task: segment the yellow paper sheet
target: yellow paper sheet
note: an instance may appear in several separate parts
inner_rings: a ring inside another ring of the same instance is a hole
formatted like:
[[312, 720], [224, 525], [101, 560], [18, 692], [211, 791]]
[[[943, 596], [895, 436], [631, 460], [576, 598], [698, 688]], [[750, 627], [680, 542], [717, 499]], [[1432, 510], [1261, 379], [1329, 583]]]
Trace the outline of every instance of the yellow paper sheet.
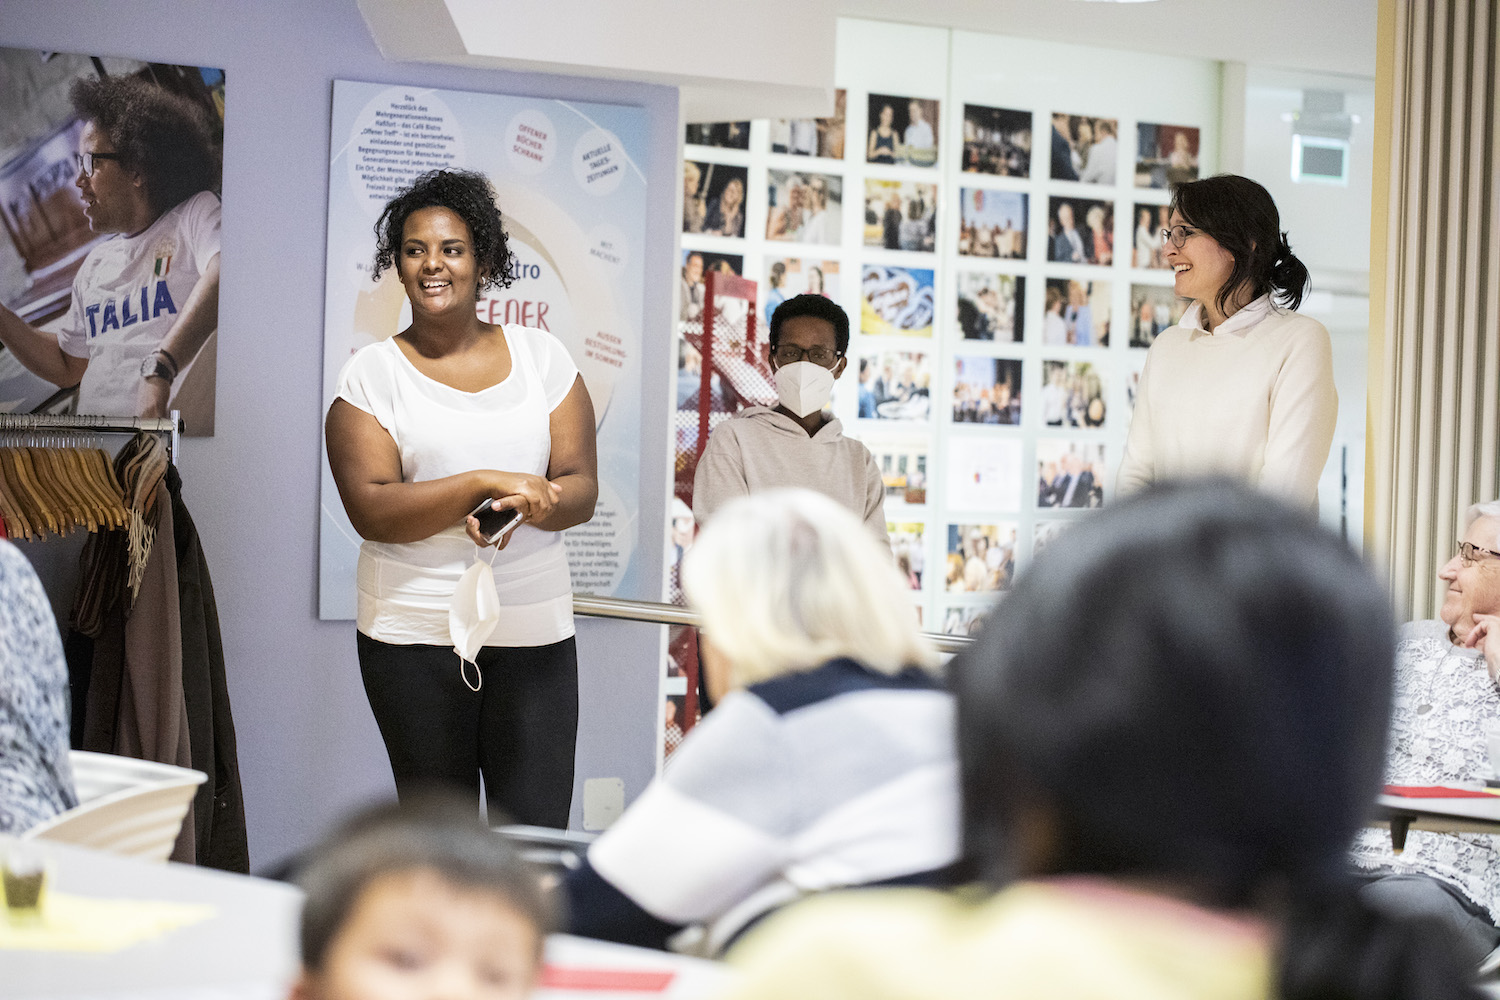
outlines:
[[141, 900], [96, 899], [49, 892], [45, 898], [41, 918], [17, 921], [9, 918], [5, 910], [0, 907], [0, 950], [23, 950], [112, 952], [161, 936], [171, 930], [207, 920], [217, 909], [210, 905]]

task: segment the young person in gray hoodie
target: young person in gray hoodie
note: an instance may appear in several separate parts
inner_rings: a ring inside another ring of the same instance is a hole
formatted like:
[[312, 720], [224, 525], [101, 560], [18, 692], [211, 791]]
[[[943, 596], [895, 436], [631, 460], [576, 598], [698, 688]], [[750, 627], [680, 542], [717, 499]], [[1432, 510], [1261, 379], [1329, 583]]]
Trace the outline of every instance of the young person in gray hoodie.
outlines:
[[717, 426], [698, 463], [694, 481], [693, 512], [700, 526], [707, 523], [718, 509], [736, 497], [782, 487], [803, 487], [825, 494], [855, 512], [882, 541], [888, 545], [882, 476], [872, 454], [861, 442], [844, 437], [841, 422], [825, 411], [835, 380], [845, 371], [850, 333], [849, 320], [842, 307], [821, 295], [803, 294], [783, 301], [771, 317], [768, 353], [780, 400], [776, 407], [752, 406]]

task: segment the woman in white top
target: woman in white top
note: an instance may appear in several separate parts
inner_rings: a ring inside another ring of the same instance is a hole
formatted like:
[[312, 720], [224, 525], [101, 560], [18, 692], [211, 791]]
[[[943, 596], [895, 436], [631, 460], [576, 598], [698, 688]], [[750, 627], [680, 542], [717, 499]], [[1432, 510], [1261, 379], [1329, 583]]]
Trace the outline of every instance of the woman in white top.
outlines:
[[[446, 784], [477, 791], [482, 773], [489, 805], [519, 822], [563, 828], [568, 824], [577, 718], [577, 680], [569, 572], [559, 531], [590, 519], [597, 496], [595, 425], [590, 397], [564, 347], [545, 330], [490, 325], [479, 320], [474, 306], [483, 288], [510, 285], [513, 259], [489, 182], [479, 174], [439, 171], [424, 175], [387, 206], [378, 223], [374, 276], [394, 266], [411, 302], [412, 323], [404, 332], [356, 352], [343, 369], [325, 427], [330, 466], [352, 524], [364, 539], [358, 567], [358, 639], [361, 673], [403, 797], [424, 785]], [[502, 541], [477, 580], [466, 574], [487, 543], [472, 512], [488, 498], [495, 510], [516, 510], [524, 522]], [[471, 666], [455, 655], [457, 643], [477, 648]], [[463, 582], [469, 601], [455, 599]], [[464, 613], [465, 602], [484, 610]]]
[[1291, 251], [1271, 196], [1258, 183], [1236, 175], [1220, 175], [1175, 188], [1168, 231], [1163, 232], [1165, 258], [1174, 271], [1176, 295], [1194, 300], [1178, 324], [1162, 332], [1153, 343], [1140, 378], [1137, 400], [1117, 483], [1122, 494], [1165, 479], [1214, 473], [1233, 475], [1307, 507], [1316, 507], [1318, 482], [1330, 448], [1338, 412], [1329, 335], [1321, 323], [1296, 313], [1308, 281], [1308, 270]]

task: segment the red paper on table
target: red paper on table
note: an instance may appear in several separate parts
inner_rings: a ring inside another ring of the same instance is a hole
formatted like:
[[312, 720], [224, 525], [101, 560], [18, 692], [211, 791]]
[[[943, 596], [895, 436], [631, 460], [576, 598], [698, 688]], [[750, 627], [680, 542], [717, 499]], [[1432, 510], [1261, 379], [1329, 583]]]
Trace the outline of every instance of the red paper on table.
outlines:
[[667, 970], [611, 969], [548, 965], [543, 968], [539, 985], [544, 988], [557, 989], [641, 992], [645, 993], [662, 992], [669, 986], [675, 977], [675, 972]]
[[1392, 785], [1387, 785], [1383, 788], [1385, 794], [1403, 797], [1418, 798], [1491, 798], [1495, 797], [1492, 793], [1479, 790], [1440, 786]]

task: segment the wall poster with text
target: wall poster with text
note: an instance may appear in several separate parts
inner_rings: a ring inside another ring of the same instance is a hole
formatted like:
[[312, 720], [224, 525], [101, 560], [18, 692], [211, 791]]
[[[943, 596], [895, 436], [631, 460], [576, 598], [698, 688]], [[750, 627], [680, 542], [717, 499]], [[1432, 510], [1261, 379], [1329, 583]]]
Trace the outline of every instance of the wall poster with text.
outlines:
[[[641, 359], [646, 211], [647, 112], [643, 108], [335, 80], [333, 101], [324, 342], [324, 408], [331, 403], [338, 372], [360, 347], [396, 334], [409, 323], [410, 307], [393, 268], [372, 282], [373, 225], [386, 203], [423, 171], [440, 168], [478, 170], [492, 180], [519, 265], [512, 286], [487, 291], [476, 306], [484, 322], [540, 327], [557, 336], [577, 364], [593, 402], [597, 422], [599, 497], [594, 519], [565, 533], [574, 591], [603, 596], [655, 596], [660, 583], [642, 580], [634, 555], [638, 535]], [[320, 555], [320, 618], [353, 619], [355, 610], [355, 568], [360, 540], [348, 522], [325, 459], [322, 476]]]

